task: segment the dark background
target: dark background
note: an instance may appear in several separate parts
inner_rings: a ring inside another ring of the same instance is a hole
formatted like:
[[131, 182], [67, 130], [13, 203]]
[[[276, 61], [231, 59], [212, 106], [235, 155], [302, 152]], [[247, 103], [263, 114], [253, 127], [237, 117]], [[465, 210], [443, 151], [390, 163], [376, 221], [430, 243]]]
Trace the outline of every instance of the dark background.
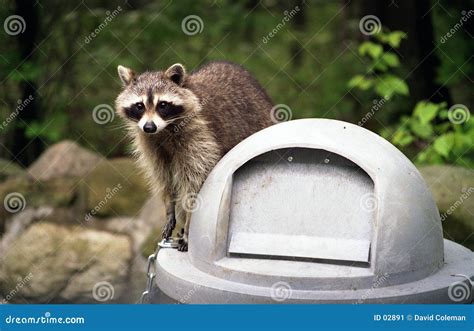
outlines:
[[[368, 73], [372, 57], [358, 53], [358, 46], [364, 41], [377, 41], [375, 37], [362, 34], [359, 28], [361, 18], [369, 14], [379, 18], [384, 31], [402, 31], [407, 34], [398, 48], [380, 42], [385, 52], [395, 53], [400, 63], [387, 71], [405, 81], [410, 92], [396, 95], [363, 124], [368, 128], [383, 134], [390, 140], [401, 126], [402, 115], [410, 115], [418, 101], [427, 100], [436, 103], [446, 102], [445, 110], [456, 103], [471, 108], [473, 100], [473, 18], [468, 18], [445, 43], [440, 41], [473, 6], [473, 1], [431, 1], [427, 0], [367, 1], [156, 1], [137, 0], [131, 1], [9, 1], [1, 0], [0, 17], [16, 14], [24, 17], [26, 24], [24, 32], [16, 35], [1, 34], [0, 72], [1, 86], [0, 114], [5, 118], [15, 109], [17, 101], [32, 95], [35, 99], [2, 132], [0, 140], [0, 156], [27, 166], [51, 143], [70, 138], [106, 156], [124, 155], [127, 146], [117, 118], [106, 125], [98, 125], [92, 121], [91, 113], [95, 106], [102, 104], [112, 105], [120, 87], [116, 72], [117, 64], [129, 66], [138, 71], [162, 69], [177, 61], [186, 64], [188, 71], [210, 60], [227, 60], [240, 63], [253, 73], [268, 91], [275, 103], [289, 105], [293, 118], [310, 117], [337, 118], [358, 124], [379, 97], [371, 88], [364, 91], [347, 85], [354, 75]], [[439, 156], [435, 151], [421, 163], [449, 163], [472, 166], [468, 144], [462, 144], [455, 152]], [[442, 131], [429, 130], [428, 134], [414, 134], [409, 144], [399, 146], [413, 158], [428, 147]], [[198, 15], [203, 21], [202, 31], [194, 35], [184, 34], [181, 27], [183, 19], [189, 15]], [[277, 28], [287, 13], [300, 8], [281, 28]], [[383, 85], [387, 82], [380, 79], [380, 70], [376, 69], [369, 74], [378, 78], [374, 84]], [[276, 27], [278, 32], [266, 42], [262, 40]], [[99, 28], [109, 15], [114, 16], [103, 28]], [[86, 40], [98, 27], [99, 31], [96, 37]], [[120, 7], [118, 15], [111, 14]]]

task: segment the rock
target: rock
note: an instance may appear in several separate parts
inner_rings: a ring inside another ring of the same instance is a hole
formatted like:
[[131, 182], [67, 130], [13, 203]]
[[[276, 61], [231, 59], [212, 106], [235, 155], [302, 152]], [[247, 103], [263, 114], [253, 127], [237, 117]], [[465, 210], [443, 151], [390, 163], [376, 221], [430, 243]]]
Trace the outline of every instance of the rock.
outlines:
[[0, 243], [0, 256], [3, 256], [6, 248], [13, 244], [14, 241], [33, 223], [39, 220], [43, 220], [47, 217], [51, 215], [53, 210], [51, 207], [42, 207], [38, 208], [28, 208], [23, 211], [19, 213], [14, 215], [11, 220], [7, 225], [5, 232], [1, 238]]
[[[35, 208], [50, 207], [54, 208], [55, 216], [61, 216], [54, 218], [63, 222], [70, 223], [78, 218], [77, 214], [81, 216], [80, 222], [84, 220], [85, 211], [85, 205], [84, 200], [77, 189], [78, 179], [72, 178], [54, 178], [43, 181], [37, 181], [29, 176], [23, 176], [10, 178], [0, 184], [0, 201], [2, 202], [0, 208], [0, 235], [4, 232], [4, 228], [8, 226], [12, 218], [28, 208]], [[61, 211], [69, 211], [66, 213]]]
[[103, 159], [94, 170], [84, 177], [82, 187], [85, 192], [86, 196], [87, 209], [90, 213], [89, 217], [96, 216], [100, 217], [119, 216], [136, 216], [138, 212], [149, 196], [147, 186], [144, 178], [138, 170], [132, 160], [128, 158], [119, 158], [110, 160]]
[[2, 159], [0, 159], [0, 182], [8, 178], [8, 177], [24, 175], [27, 171], [15, 163], [8, 160]]
[[421, 173], [433, 194], [441, 214], [450, 210], [449, 215], [446, 215], [447, 218], [452, 217], [458, 219], [466, 224], [474, 227], [473, 219], [474, 215], [474, 171], [466, 168], [451, 166], [428, 166], [420, 168]]
[[46, 303], [65, 302], [83, 303], [112, 302], [117, 300], [123, 295], [131, 262], [132, 249], [130, 240], [123, 235], [88, 229], [78, 226], [68, 227], [47, 222], [40, 222], [32, 225], [18, 238], [16, 242], [6, 249], [0, 268], [0, 293], [10, 302]]
[[141, 295], [145, 288], [147, 280], [146, 277], [147, 257], [155, 251], [157, 242], [161, 237], [161, 229], [165, 219], [165, 210], [164, 205], [161, 199], [157, 197], [150, 197], [141, 210], [139, 217], [116, 217], [104, 220], [100, 222], [93, 222], [101, 229], [109, 231], [128, 235], [132, 240], [133, 256], [133, 260], [130, 272], [129, 283], [128, 281], [126, 293], [122, 298], [122, 303], [137, 303]]
[[144, 242], [146, 238], [149, 233], [153, 228], [147, 224], [140, 218], [124, 217], [116, 217], [108, 219], [101, 222], [94, 223], [97, 224], [99, 229], [105, 230], [111, 232], [125, 234], [131, 238], [133, 242], [133, 248], [134, 252], [138, 252], [142, 243]]
[[65, 140], [54, 145], [47, 149], [28, 169], [29, 174], [34, 178], [40, 180], [47, 180], [60, 177], [68, 176], [82, 177], [89, 173], [103, 158], [101, 156], [83, 148], [74, 142], [69, 140]]
[[146, 235], [142, 242], [140, 246], [140, 252], [142, 256], [147, 257], [155, 251], [157, 243], [161, 238], [161, 232], [166, 222], [166, 212], [164, 204], [162, 200], [158, 195], [153, 195], [155, 196], [150, 197], [143, 207], [138, 218], [144, 221], [148, 226], [148, 231], [144, 234]]
[[161, 232], [162, 234], [162, 227], [156, 227], [150, 232], [149, 232], [145, 240], [142, 244], [140, 248], [140, 252], [141, 256], [146, 257], [147, 257], [153, 253], [154, 253], [157, 247], [157, 243], [162, 239]]
[[141, 208], [140, 213], [138, 217], [144, 221], [144, 222], [152, 227], [160, 226], [164, 226], [166, 219], [166, 212], [163, 200], [159, 195], [152, 195]]
[[133, 257], [130, 269], [130, 275], [125, 293], [121, 298], [120, 303], [137, 303], [141, 295], [145, 288], [147, 281], [146, 275], [147, 259], [141, 256], [139, 249], [146, 237], [150, 231], [150, 226], [141, 219], [140, 218], [124, 217], [117, 217], [109, 219], [103, 220], [100, 222], [94, 222], [95, 225], [101, 229], [117, 233], [125, 234], [132, 239], [132, 245]]
[[453, 240], [474, 250], [474, 236], [470, 236], [474, 229], [474, 171], [466, 168], [444, 165], [435, 165], [433, 166], [426, 166], [419, 169], [432, 192], [440, 213], [443, 224], [444, 233], [446, 238]]
[[69, 207], [74, 206], [81, 210], [85, 208], [79, 204], [85, 205], [80, 197], [79, 193], [76, 189], [77, 185], [77, 179], [71, 178], [55, 178], [44, 181], [37, 181], [28, 176], [21, 176], [19, 177], [13, 177], [0, 184], [0, 199], [3, 203], [0, 209], [0, 218], [3, 222], [17, 213], [28, 207], [40, 207], [44, 206], [55, 207]]
[[126, 292], [121, 298], [121, 303], [127, 303], [132, 304], [140, 302], [141, 295], [145, 289], [147, 284], [147, 278], [146, 274], [147, 270], [147, 259], [140, 256], [134, 256], [130, 272], [129, 283], [128, 283]]

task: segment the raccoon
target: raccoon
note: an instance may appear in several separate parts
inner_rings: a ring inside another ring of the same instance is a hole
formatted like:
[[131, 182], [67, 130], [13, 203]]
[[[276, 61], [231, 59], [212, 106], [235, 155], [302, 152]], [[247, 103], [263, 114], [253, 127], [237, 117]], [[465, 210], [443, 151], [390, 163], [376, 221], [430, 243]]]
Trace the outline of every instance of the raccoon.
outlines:
[[162, 237], [167, 239], [171, 236], [178, 220], [185, 227], [180, 231], [179, 251], [187, 251], [190, 216], [198, 193], [206, 177], [218, 161], [235, 145], [250, 135], [272, 124], [271, 110], [273, 106], [271, 99], [253, 76], [241, 66], [226, 62], [211, 62], [188, 74], [182, 64], [174, 64], [164, 71], [145, 72], [139, 75], [129, 68], [118, 66], [118, 73], [124, 87], [116, 100], [116, 110], [119, 116], [123, 118], [134, 145], [134, 152], [141, 167], [144, 171], [153, 192], [162, 194], [166, 209], [167, 222], [162, 231]]

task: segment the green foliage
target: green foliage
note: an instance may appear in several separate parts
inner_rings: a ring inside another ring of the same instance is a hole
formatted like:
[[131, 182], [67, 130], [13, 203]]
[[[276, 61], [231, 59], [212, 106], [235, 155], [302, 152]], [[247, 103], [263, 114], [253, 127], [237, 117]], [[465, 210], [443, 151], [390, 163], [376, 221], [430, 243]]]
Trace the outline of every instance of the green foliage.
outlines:
[[[115, 70], [120, 63], [138, 71], [163, 69], [173, 63], [180, 62], [190, 71], [211, 60], [225, 60], [240, 63], [253, 74], [268, 92], [274, 102], [287, 104], [292, 110], [293, 118], [312, 117], [325, 117], [357, 122], [375, 102], [374, 98], [384, 100], [369, 124], [375, 132], [386, 126], [387, 137], [409, 155], [414, 155], [429, 144], [441, 162], [453, 162], [454, 156], [447, 152], [449, 146], [454, 154], [457, 146], [470, 142], [464, 131], [467, 124], [454, 126], [443, 116], [446, 106], [441, 110], [433, 106], [418, 109], [410, 116], [400, 119], [400, 114], [409, 114], [409, 89], [401, 74], [405, 68], [396, 50], [406, 37], [405, 32], [384, 30], [361, 43], [356, 52], [352, 52], [355, 38], [360, 37], [359, 20], [340, 15], [341, 5], [336, 2], [320, 2], [304, 6], [305, 23], [296, 24], [298, 16], [293, 17], [266, 42], [261, 41], [280, 24], [292, 5], [281, 2], [269, 1], [250, 10], [248, 2], [240, 1], [191, 0], [175, 1], [134, 1], [133, 7], [109, 1], [91, 1], [79, 6], [73, 2], [51, 0], [35, 7], [39, 12], [38, 36], [34, 53], [23, 61], [16, 37], [1, 33], [0, 79], [3, 85], [0, 91], [0, 114], [3, 119], [11, 115], [23, 96], [22, 87], [32, 82], [39, 92], [35, 99], [40, 119], [23, 121], [18, 118], [1, 131], [10, 140], [13, 129], [22, 127], [29, 138], [38, 137], [48, 144], [63, 139], [73, 139], [107, 156], [121, 155], [127, 152], [122, 124], [116, 115], [112, 122], [101, 125], [93, 121], [92, 110], [101, 103], [112, 106], [121, 86]], [[460, 83], [463, 76], [469, 77], [473, 67], [468, 61], [473, 43], [456, 42], [461, 36], [461, 32], [438, 46], [443, 64], [440, 74], [444, 83], [459, 102], [469, 104], [470, 85]], [[192, 35], [184, 34], [181, 26], [184, 18], [190, 15], [198, 15], [204, 23], [202, 32]], [[86, 44], [85, 39], [102, 26], [107, 17], [119, 4], [122, 10]], [[5, 18], [14, 13], [15, 2], [6, 0], [6, 5], [0, 7], [0, 15]], [[438, 32], [444, 34], [456, 21], [441, 22]], [[453, 133], [435, 142], [434, 136]], [[434, 162], [431, 156], [423, 162]], [[405, 124], [402, 120], [414, 117]]]
[[[473, 119], [469, 119], [469, 110], [461, 109], [466, 120], [460, 123], [450, 120], [446, 103], [434, 103], [426, 101], [420, 101], [416, 105], [410, 116], [402, 116], [399, 122], [388, 126], [381, 130], [381, 134], [401, 149], [404, 153], [413, 157], [418, 164], [432, 164], [447, 163], [472, 166], [473, 164], [469, 151], [474, 143], [474, 130]], [[375, 35], [374, 41], [366, 41], [360, 44], [358, 51], [359, 55], [369, 59], [365, 73], [353, 76], [348, 83], [348, 88], [355, 88], [368, 93], [372, 93], [389, 101], [395, 96], [409, 96], [409, 88], [405, 81], [392, 71], [401, 65], [399, 57], [393, 52], [385, 49], [395, 49], [399, 47], [402, 40], [406, 37], [405, 33], [398, 31], [393, 32], [382, 32]]]
[[25, 125], [25, 132], [27, 137], [31, 139], [34, 138], [40, 138], [49, 143], [53, 143], [59, 141], [65, 133], [65, 128], [67, 124], [68, 117], [66, 113], [61, 112], [57, 112], [54, 116], [54, 121], [46, 119], [43, 121], [36, 121], [28, 123], [28, 125]]
[[[240, 63], [253, 74], [269, 93], [275, 103], [284, 103], [290, 107], [294, 118], [309, 117], [354, 118], [354, 104], [347, 98], [341, 98], [347, 91], [346, 82], [355, 70], [359, 70], [360, 64], [354, 62], [354, 56], [343, 43], [341, 34], [336, 33], [346, 18], [337, 14], [341, 4], [328, 2], [304, 7], [307, 22], [302, 30], [295, 27], [296, 16], [292, 18], [265, 44], [262, 40], [285, 18], [285, 10], [290, 11], [294, 5], [273, 2], [250, 10], [244, 1], [187, 0], [179, 1], [135, 1], [133, 10], [126, 4], [107, 1], [87, 2], [87, 6], [65, 1], [51, 0], [36, 7], [39, 12], [38, 50], [23, 65], [15, 38], [1, 33], [3, 58], [0, 56], [0, 76], [5, 83], [0, 90], [0, 98], [13, 107], [0, 103], [0, 114], [5, 118], [11, 113], [21, 95], [16, 89], [27, 80], [34, 81], [40, 92], [36, 100], [42, 118], [33, 122], [13, 121], [6, 130], [22, 125], [29, 137], [39, 137], [47, 143], [65, 139], [76, 140], [108, 157], [127, 153], [122, 124], [116, 115], [113, 122], [101, 125], [93, 121], [92, 111], [98, 104], [112, 105], [121, 88], [116, 69], [119, 63], [140, 72], [147, 70], [161, 70], [176, 62], [182, 62], [189, 72], [208, 61], [223, 60]], [[192, 35], [183, 34], [182, 20], [190, 15], [199, 16], [203, 22], [202, 32]], [[90, 40], [86, 40], [118, 5], [123, 9]], [[13, 7], [0, 9], [6, 18], [13, 11]]]
[[407, 153], [410, 153], [410, 148], [417, 147], [422, 150], [416, 154], [415, 161], [421, 164], [432, 164], [447, 163], [472, 166], [473, 162], [469, 155], [469, 151], [472, 147], [474, 143], [474, 126], [473, 119], [469, 117], [469, 113], [467, 109], [461, 109], [463, 116], [463, 120], [459, 121], [453, 120], [453, 113], [455, 109], [447, 110], [447, 103], [434, 103], [426, 101], [419, 101], [411, 115], [402, 117], [400, 123], [392, 128], [383, 131], [382, 134]]
[[404, 32], [400, 31], [392, 31], [394, 32], [386, 33], [379, 33], [374, 36], [381, 42], [385, 44], [387, 44], [393, 48], [399, 48], [401, 41], [406, 38], [406, 34]]
[[389, 50], [384, 50], [384, 46], [398, 48], [402, 39], [406, 38], [406, 34], [400, 31], [388, 32], [380, 31], [375, 37], [375, 41], [366, 41], [360, 44], [358, 48], [359, 55], [368, 58], [369, 62], [365, 74], [359, 74], [354, 76], [348, 83], [349, 88], [356, 88], [365, 91], [372, 89], [379, 96], [388, 100], [396, 95], [406, 96], [410, 93], [405, 81], [393, 73], [391, 73], [392, 69], [396, 68], [400, 66], [400, 60], [396, 53]]
[[390, 74], [384, 74], [379, 77], [377, 82], [375, 86], [375, 91], [378, 95], [387, 98], [385, 99], [390, 99], [394, 95], [401, 95], [406, 96], [409, 94], [408, 85], [400, 78], [394, 75]]

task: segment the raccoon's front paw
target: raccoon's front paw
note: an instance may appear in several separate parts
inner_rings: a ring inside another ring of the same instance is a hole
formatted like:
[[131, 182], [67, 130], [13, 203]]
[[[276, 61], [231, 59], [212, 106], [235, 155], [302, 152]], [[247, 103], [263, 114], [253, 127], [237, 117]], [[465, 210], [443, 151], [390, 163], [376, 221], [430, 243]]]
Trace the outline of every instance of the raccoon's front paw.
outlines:
[[187, 239], [183, 238], [180, 238], [178, 244], [179, 244], [178, 249], [178, 251], [185, 252], [189, 251], [188, 250], [188, 243]]
[[162, 237], [163, 239], [167, 239], [171, 237], [172, 233], [172, 232], [174, 229], [173, 223], [169, 222], [168, 223], [167, 222], [163, 228], [162, 233]]

